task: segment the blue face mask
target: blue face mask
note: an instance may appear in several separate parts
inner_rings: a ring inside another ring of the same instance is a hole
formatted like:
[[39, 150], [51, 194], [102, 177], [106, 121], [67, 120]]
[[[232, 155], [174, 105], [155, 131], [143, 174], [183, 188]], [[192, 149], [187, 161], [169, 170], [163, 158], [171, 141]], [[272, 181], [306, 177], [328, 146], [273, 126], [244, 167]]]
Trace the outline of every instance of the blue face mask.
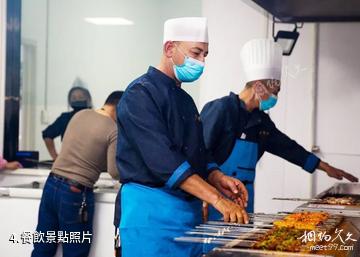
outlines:
[[193, 58], [189, 57], [184, 54], [185, 58], [184, 63], [181, 65], [173, 65], [174, 72], [177, 79], [181, 82], [192, 82], [198, 79], [202, 74], [205, 66], [204, 62], [199, 61]]
[[278, 99], [276, 95], [271, 94], [268, 99], [264, 100], [259, 99], [260, 104], [259, 105], [259, 110], [264, 111], [268, 110], [272, 108], [276, 105]]

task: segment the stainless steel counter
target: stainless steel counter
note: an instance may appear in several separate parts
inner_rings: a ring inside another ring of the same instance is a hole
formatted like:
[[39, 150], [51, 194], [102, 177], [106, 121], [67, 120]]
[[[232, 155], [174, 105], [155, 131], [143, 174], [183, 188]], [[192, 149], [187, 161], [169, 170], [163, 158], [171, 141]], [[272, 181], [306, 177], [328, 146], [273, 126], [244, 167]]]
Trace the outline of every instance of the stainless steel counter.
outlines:
[[[38, 210], [40, 203], [44, 181], [42, 176], [31, 177], [32, 182], [23, 183], [19, 185], [6, 186], [0, 186], [0, 225], [1, 229], [0, 238], [0, 249], [6, 249], [6, 256], [31, 256], [32, 245], [19, 243], [15, 244], [9, 241], [10, 236], [14, 233], [18, 239], [24, 231], [35, 232], [38, 216]], [[114, 204], [118, 190], [111, 180], [99, 180], [94, 190], [96, 206], [93, 226], [94, 230], [94, 234], [91, 251], [89, 257], [102, 256], [113, 256], [113, 238], [114, 228], [113, 224], [114, 212]], [[59, 247], [56, 257], [62, 256], [61, 251]]]
[[298, 207], [295, 211], [322, 211], [327, 212], [331, 214], [337, 215], [341, 215], [349, 217], [360, 217], [360, 184], [358, 183], [338, 183], [317, 195], [315, 198], [322, 199], [328, 196], [344, 195], [353, 197], [359, 201], [358, 205], [338, 205], [320, 204], [308, 202], [303, 204]]
[[[40, 180], [38, 181], [33, 181], [30, 183], [16, 185], [10, 186], [3, 186], [5, 187], [0, 186], [0, 197], [22, 198], [35, 199], [40, 199], [41, 197], [45, 181]], [[113, 204], [115, 201], [118, 190], [119, 192], [120, 185], [118, 182], [111, 180], [98, 180], [94, 186], [95, 200], [97, 202], [105, 202]]]

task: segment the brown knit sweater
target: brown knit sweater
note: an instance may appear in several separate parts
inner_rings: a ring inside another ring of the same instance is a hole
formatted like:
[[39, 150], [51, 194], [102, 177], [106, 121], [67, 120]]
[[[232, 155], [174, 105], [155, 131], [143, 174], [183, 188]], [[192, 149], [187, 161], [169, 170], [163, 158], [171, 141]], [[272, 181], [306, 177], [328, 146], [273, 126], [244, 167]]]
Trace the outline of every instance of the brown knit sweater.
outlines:
[[53, 165], [52, 171], [57, 174], [76, 181], [91, 188], [98, 179], [101, 172], [106, 171], [115, 179], [119, 180], [119, 175], [116, 166], [116, 161], [115, 157], [116, 153], [117, 125], [112, 119], [93, 110], [83, 110], [74, 115], [68, 125], [63, 139], [61, 151]]

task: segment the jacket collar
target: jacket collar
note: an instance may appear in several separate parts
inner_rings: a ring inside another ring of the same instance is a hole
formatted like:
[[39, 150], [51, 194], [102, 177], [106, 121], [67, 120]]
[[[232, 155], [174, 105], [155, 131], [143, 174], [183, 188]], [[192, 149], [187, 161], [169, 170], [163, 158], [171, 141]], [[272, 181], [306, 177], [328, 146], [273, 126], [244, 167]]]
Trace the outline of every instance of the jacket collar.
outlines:
[[166, 74], [152, 66], [151, 65], [148, 69], [147, 73], [153, 81], [157, 84], [160, 82], [161, 84], [172, 87], [176, 87], [176, 81], [168, 76]]
[[258, 125], [262, 123], [262, 114], [263, 112], [257, 109], [254, 110], [250, 112], [246, 109], [246, 105], [245, 104], [238, 96], [238, 95], [232, 92], [230, 92], [230, 96], [232, 100], [236, 102], [236, 105], [238, 109], [238, 114], [243, 120], [245, 116], [246, 124], [244, 128], [247, 129]]

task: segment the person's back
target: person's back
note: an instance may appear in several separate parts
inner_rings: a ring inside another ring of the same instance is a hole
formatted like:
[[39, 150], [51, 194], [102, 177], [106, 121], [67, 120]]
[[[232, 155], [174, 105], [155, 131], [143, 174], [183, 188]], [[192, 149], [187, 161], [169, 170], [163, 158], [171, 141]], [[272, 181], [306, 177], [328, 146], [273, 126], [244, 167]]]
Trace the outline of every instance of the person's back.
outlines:
[[55, 162], [44, 186], [39, 210], [38, 223], [36, 230], [39, 233], [46, 233], [51, 230], [54, 233], [62, 234], [74, 233], [83, 234], [87, 238], [82, 243], [74, 242], [66, 242], [59, 239], [51, 243], [43, 242], [34, 242], [34, 248], [31, 257], [54, 257], [59, 243], [62, 243], [63, 257], [88, 256], [92, 241], [93, 221], [95, 209], [95, 198], [93, 190], [93, 186], [102, 171], [108, 171], [117, 181], [119, 177], [115, 162], [115, 153], [117, 137], [116, 112], [116, 106], [120, 99], [123, 92], [119, 91], [114, 91], [107, 98], [102, 108], [95, 111], [91, 110], [84, 110], [79, 112], [71, 119], [65, 132], [62, 149]]
[[101, 172], [108, 171], [112, 177], [118, 177], [115, 161], [115, 147], [117, 135], [117, 130], [116, 123], [109, 117], [103, 115], [93, 110], [83, 110], [76, 114], [70, 122], [64, 136], [61, 152], [55, 162], [52, 169], [53, 173], [72, 179], [88, 187], [92, 187], [97, 180]]

